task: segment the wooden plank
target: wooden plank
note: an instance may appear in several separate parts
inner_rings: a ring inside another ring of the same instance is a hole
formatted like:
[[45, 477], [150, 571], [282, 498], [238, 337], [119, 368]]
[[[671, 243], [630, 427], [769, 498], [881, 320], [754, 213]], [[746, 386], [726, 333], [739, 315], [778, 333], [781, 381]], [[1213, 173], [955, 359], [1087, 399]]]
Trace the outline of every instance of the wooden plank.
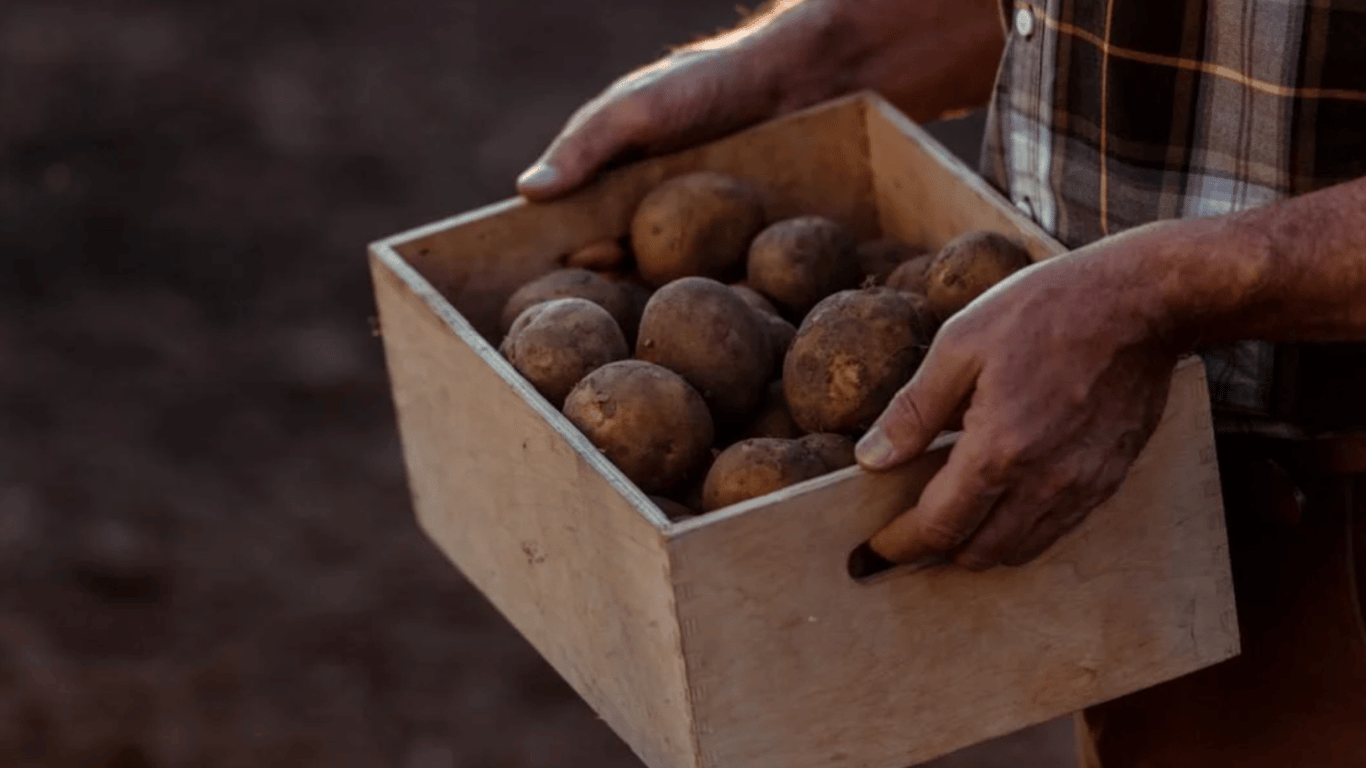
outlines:
[[862, 238], [874, 238], [880, 229], [872, 199], [872, 178], [868, 167], [864, 98], [854, 97], [790, 115], [698, 148], [639, 163], [610, 173], [590, 187], [563, 200], [540, 204], [511, 200], [390, 238], [381, 244], [391, 247], [451, 302], [486, 338], [495, 339], [498, 315], [507, 297], [521, 284], [556, 267], [558, 258], [588, 243], [625, 234], [636, 205], [658, 182], [681, 173], [706, 169], [726, 172], [753, 182], [766, 196], [766, 210], [771, 220], [801, 214], [823, 214], [849, 225]]
[[692, 766], [694, 744], [667, 557], [659, 531], [665, 518], [561, 416], [524, 383], [487, 343], [393, 252], [381, 245], [372, 250], [372, 268], [391, 379], [415, 508], [424, 531], [601, 716], [650, 766]]
[[847, 554], [894, 516], [908, 508], [945, 457], [943, 448], [896, 472], [874, 475], [855, 468], [671, 528], [669, 544], [703, 767], [806, 768], [845, 766], [900, 768], [1188, 673], [1237, 654], [1238, 646], [1208, 399], [1199, 361], [1188, 361], [1179, 368], [1163, 421], [1118, 494], [1042, 558], [1027, 567], [973, 573], [951, 566], [856, 583], [846, 573]]
[[874, 190], [885, 235], [935, 250], [962, 233], [982, 229], [1013, 235], [1022, 242], [1036, 261], [1064, 252], [1063, 246], [1014, 208], [999, 193], [927, 133], [882, 99], [869, 97], [867, 125], [871, 166], [875, 169]]
[[935, 246], [970, 228], [1022, 234], [1037, 260], [1063, 250], [913, 125], [875, 96], [862, 95], [766, 124], [711, 145], [615, 171], [580, 194], [545, 206], [511, 201], [389, 239], [371, 251], [377, 293], [415, 505], [426, 532], [647, 763], [656, 768], [851, 765], [896, 768], [1182, 674], [1226, 657], [1237, 650], [1206, 391], [1198, 363], [1183, 368], [1162, 426], [1118, 496], [1036, 565], [980, 575], [949, 568], [855, 584], [844, 571], [848, 551], [912, 502], [944, 452], [884, 476], [850, 470], [673, 527], [486, 343], [508, 293], [583, 243], [624, 233], [638, 199], [663, 178], [700, 167], [735, 173], [754, 181], [769, 195], [770, 217], [819, 212], [851, 225], [861, 238], [887, 233]]

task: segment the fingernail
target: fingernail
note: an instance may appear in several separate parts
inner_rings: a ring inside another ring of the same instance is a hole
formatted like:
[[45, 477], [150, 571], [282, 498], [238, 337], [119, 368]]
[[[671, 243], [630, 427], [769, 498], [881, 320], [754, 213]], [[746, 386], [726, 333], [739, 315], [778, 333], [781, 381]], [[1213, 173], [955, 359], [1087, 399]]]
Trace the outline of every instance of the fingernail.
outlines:
[[887, 435], [879, 426], [873, 426], [856, 445], [856, 457], [859, 463], [867, 468], [878, 469], [883, 468], [889, 464], [893, 457], [894, 447]]
[[518, 182], [520, 186], [543, 188], [553, 185], [559, 177], [559, 173], [553, 166], [543, 163], [537, 163], [528, 169], [519, 177]]

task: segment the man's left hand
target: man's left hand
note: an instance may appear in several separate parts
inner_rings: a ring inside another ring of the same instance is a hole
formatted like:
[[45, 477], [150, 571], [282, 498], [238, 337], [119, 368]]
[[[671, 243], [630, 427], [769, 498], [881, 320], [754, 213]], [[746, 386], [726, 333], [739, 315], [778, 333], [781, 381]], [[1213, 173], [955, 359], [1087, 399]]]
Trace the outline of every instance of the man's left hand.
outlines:
[[1164, 408], [1178, 350], [1164, 338], [1162, 307], [1152, 285], [1162, 282], [1160, 275], [1136, 286], [1134, 264], [1142, 264], [1145, 249], [1173, 246], [1165, 224], [1135, 230], [1023, 270], [989, 291], [947, 322], [938, 333], [920, 369], [858, 445], [859, 462], [869, 470], [887, 469], [915, 457], [962, 413], [962, 433], [947, 462], [925, 488], [917, 506], [895, 519], [870, 541], [873, 550], [891, 562], [906, 563], [944, 554], [971, 570], [1024, 564], [1037, 557], [1116, 491], [1155, 428]]

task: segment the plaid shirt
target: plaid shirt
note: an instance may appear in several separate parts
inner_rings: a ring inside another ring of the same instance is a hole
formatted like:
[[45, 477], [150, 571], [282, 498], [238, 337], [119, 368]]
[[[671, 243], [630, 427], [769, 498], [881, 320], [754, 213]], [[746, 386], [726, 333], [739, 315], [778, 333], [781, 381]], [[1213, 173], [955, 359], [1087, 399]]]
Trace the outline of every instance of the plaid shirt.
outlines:
[[[1366, 175], [1366, 0], [1033, 0], [1012, 5], [1003, 0], [1008, 44], [996, 86], [983, 152], [982, 173], [1059, 241], [1072, 248], [1153, 220], [1216, 215], [1250, 208]], [[1253, 341], [1204, 351], [1212, 394], [1223, 429], [1295, 436], [1302, 433], [1283, 397], [1295, 354], [1287, 348]]]

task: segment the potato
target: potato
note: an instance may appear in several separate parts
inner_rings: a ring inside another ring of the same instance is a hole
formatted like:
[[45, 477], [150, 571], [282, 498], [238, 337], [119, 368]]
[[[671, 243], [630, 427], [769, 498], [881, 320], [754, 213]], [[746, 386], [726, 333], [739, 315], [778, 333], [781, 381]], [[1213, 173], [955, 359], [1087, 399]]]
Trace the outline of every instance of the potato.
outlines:
[[[674, 494], [680, 504], [690, 509], [696, 510], [700, 513], [704, 509], [703, 502], [703, 488], [706, 472], [702, 473], [685, 484], [682, 488]], [[709, 471], [715, 456], [719, 451], [713, 450], [704, 468]]]
[[620, 269], [626, 261], [626, 251], [618, 241], [610, 239], [605, 239], [587, 245], [568, 256], [565, 262], [565, 266], [571, 268], [581, 268], [599, 272], [606, 271], [614, 271]]
[[928, 269], [934, 258], [934, 254], [924, 254], [915, 257], [901, 264], [890, 274], [885, 282], [886, 286], [900, 291], [922, 295], [926, 294]]
[[838, 293], [819, 303], [804, 320], [783, 364], [784, 395], [796, 423], [806, 432], [856, 434], [866, 430], [887, 405], [897, 390], [912, 376], [931, 340], [929, 319], [923, 316], [912, 297], [884, 286]]
[[764, 314], [775, 316], [780, 316], [776, 307], [766, 298], [744, 282], [731, 284], [730, 288], [736, 292], [750, 307]]
[[756, 237], [750, 248], [747, 263], [747, 278], [750, 286], [775, 302], [792, 317], [801, 318], [821, 299], [840, 290], [857, 287], [861, 281], [856, 242], [843, 226], [827, 218], [815, 216], [807, 216], [783, 220], [768, 227]]
[[608, 364], [592, 372], [573, 389], [565, 401], [564, 414], [606, 457], [647, 494], [666, 494], [686, 481], [711, 458], [711, 444], [714, 438], [713, 422], [702, 398], [682, 377], [662, 367], [645, 361], [626, 360]]
[[747, 183], [734, 177], [712, 172], [698, 172], [675, 177], [657, 186], [642, 200], [633, 217], [630, 238], [640, 275], [651, 285], [659, 287], [683, 277], [702, 276], [725, 281], [740, 272], [749, 244], [765, 223], [765, 214], [760, 194]]
[[770, 342], [770, 346], [773, 352], [773, 358], [776, 364], [783, 360], [796, 334], [796, 328], [790, 323], [784, 319], [775, 315], [761, 315], [760, 318]]
[[757, 414], [745, 432], [745, 438], [763, 437], [793, 439], [801, 437], [803, 433], [792, 418], [784, 398], [782, 381], [778, 380], [770, 384], [763, 402]]
[[923, 333], [926, 349], [933, 340], [935, 335], [942, 324], [937, 315], [931, 310], [928, 299], [922, 294], [906, 292], [902, 291], [902, 295], [908, 299], [920, 320], [920, 328]]
[[678, 501], [660, 496], [651, 496], [650, 499], [654, 502], [670, 521], [675, 522], [693, 518], [697, 516], [695, 512], [689, 507]]
[[776, 366], [773, 354], [773, 342], [760, 315], [753, 310], [729, 287], [710, 278], [690, 277], [675, 281], [656, 291], [645, 308], [636, 349], [637, 358], [661, 365], [679, 374], [697, 389], [707, 403], [718, 425], [740, 423], [751, 413], [760, 400]]
[[826, 465], [797, 441], [768, 438], [756, 438], [742, 441], [729, 447], [718, 456], [706, 478], [703, 494], [703, 507], [705, 511], [712, 511], [778, 490], [826, 473]]
[[528, 308], [517, 320], [499, 350], [525, 378], [549, 401], [558, 408], [575, 385], [590, 373], [604, 365], [629, 357], [629, 347], [615, 320], [603, 308], [585, 299], [567, 298], [541, 303]]
[[873, 280], [875, 285], [887, 285], [888, 278], [899, 266], [916, 257], [926, 254], [924, 249], [908, 245], [893, 239], [880, 239], [859, 244], [856, 253], [860, 268], [864, 276]]
[[781, 361], [796, 332], [796, 328], [784, 319], [770, 301], [757, 291], [743, 283], [737, 283], [730, 286], [759, 316], [771, 341], [776, 361]]
[[[706, 476], [720, 452], [717, 448], [712, 447], [694, 472], [675, 490], [668, 497], [685, 507], [694, 510], [694, 514], [700, 515], [703, 508], [703, 487]], [[721, 439], [718, 435], [713, 437], [714, 442]]]
[[627, 340], [628, 346], [634, 348], [638, 334], [641, 317], [652, 293], [646, 286], [629, 279], [614, 280], [625, 298], [625, 303], [619, 323]]
[[801, 445], [826, 466], [828, 473], [852, 466], [856, 463], [855, 450], [855, 442], [851, 439], [841, 435], [826, 433], [806, 435], [798, 440]]
[[609, 280], [593, 272], [583, 269], [571, 268], [553, 271], [524, 285], [513, 293], [504, 307], [501, 319], [501, 329], [506, 336], [515, 321], [527, 308], [546, 301], [562, 298], [582, 298], [601, 306], [614, 318], [628, 339], [633, 336], [632, 301], [621, 283]]
[[926, 293], [930, 307], [940, 319], [945, 320], [1014, 272], [1032, 264], [1028, 253], [1021, 246], [1001, 235], [986, 231], [974, 231], [961, 236], [949, 242], [935, 257], [928, 268]]

